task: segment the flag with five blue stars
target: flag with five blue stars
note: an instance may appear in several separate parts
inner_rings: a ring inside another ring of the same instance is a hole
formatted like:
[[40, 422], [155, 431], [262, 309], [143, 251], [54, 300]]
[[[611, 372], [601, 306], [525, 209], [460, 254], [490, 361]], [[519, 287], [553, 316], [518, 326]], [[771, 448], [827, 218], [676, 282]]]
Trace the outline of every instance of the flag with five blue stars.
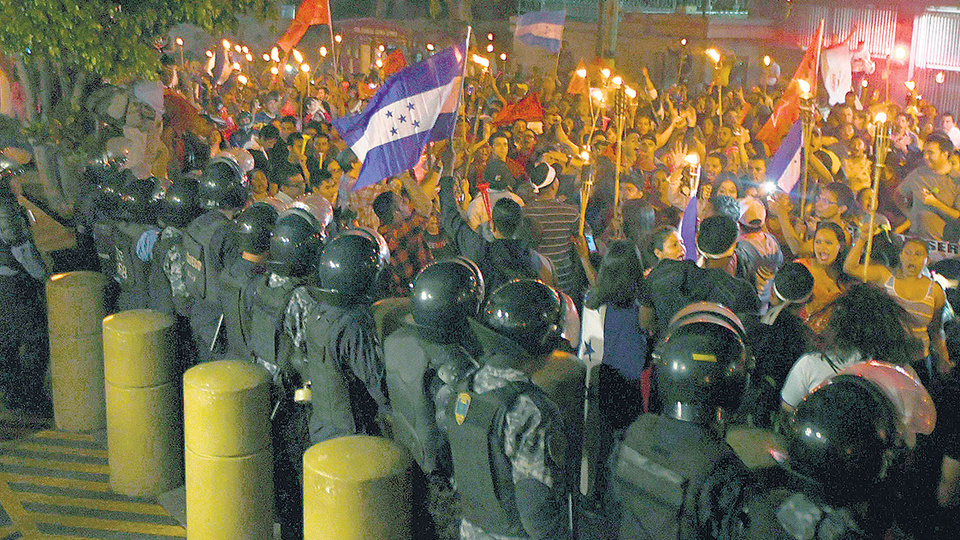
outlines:
[[362, 163], [360, 175], [353, 189], [360, 189], [415, 167], [427, 143], [450, 138], [455, 127], [466, 55], [463, 44], [442, 51], [419, 63], [399, 71], [385, 82], [360, 114], [334, 120], [334, 126]]

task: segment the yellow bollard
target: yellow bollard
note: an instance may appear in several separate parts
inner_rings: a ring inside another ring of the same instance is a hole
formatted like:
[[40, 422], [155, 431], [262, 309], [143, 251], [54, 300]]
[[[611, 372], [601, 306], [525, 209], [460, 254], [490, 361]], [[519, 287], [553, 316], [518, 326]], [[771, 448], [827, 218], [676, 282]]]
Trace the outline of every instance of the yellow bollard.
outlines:
[[155, 311], [143, 309], [120, 312], [103, 319], [104, 363], [106, 387], [108, 457], [110, 469], [110, 485], [115, 492], [130, 496], [154, 496], [179, 486], [183, 476], [183, 442], [180, 409], [180, 388], [176, 367], [173, 316]]
[[405, 449], [388, 439], [361, 435], [355, 435], [331, 439], [314, 445], [304, 454], [304, 540], [409, 540], [411, 536], [411, 458]]
[[206, 540], [273, 540], [273, 478], [270, 436], [270, 379], [266, 371], [254, 363], [242, 361], [217, 361], [198, 365], [188, 370], [183, 376], [186, 468], [187, 539]]
[[106, 279], [101, 273], [81, 271], [53, 275], [46, 283], [47, 306], [50, 348], [50, 365], [52, 380], [52, 399], [56, 428], [66, 431], [95, 431], [104, 428], [106, 422], [104, 384], [102, 332], [102, 321], [106, 313], [104, 298]]

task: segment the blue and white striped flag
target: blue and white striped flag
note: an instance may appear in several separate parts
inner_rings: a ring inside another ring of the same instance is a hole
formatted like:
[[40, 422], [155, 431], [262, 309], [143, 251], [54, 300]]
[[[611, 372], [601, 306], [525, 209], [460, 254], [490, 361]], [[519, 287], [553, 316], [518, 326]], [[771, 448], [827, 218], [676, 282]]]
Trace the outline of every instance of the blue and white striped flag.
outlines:
[[553, 53], [559, 53], [561, 46], [566, 14], [565, 11], [542, 11], [523, 14], [518, 16], [515, 33], [515, 39], [527, 45], [542, 47]]
[[361, 114], [333, 120], [334, 126], [362, 163], [360, 175], [354, 189], [360, 189], [413, 168], [418, 161], [427, 143], [450, 138], [456, 123], [462, 76], [466, 58], [464, 46], [460, 45], [442, 51], [422, 62], [399, 71], [385, 82]]
[[803, 142], [801, 121], [797, 120], [781, 143], [771, 160], [768, 169], [768, 177], [776, 182], [779, 189], [787, 193], [791, 193], [797, 184], [801, 176], [802, 166]]

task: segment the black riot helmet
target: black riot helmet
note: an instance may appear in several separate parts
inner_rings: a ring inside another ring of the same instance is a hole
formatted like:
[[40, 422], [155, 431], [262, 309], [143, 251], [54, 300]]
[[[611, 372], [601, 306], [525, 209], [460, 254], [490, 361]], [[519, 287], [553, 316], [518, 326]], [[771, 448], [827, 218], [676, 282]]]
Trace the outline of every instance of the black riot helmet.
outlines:
[[186, 226], [202, 212], [199, 202], [199, 182], [195, 179], [189, 178], [177, 179], [168, 187], [160, 204], [160, 217], [166, 225], [182, 228]]
[[899, 449], [903, 447], [899, 435], [900, 415], [891, 401], [877, 385], [863, 377], [842, 373], [804, 398], [789, 418], [784, 431], [790, 469], [820, 484], [826, 496], [844, 498], [848, 496], [861, 497], [886, 476], [887, 469]]
[[304, 210], [310, 214], [316, 221], [320, 228], [321, 242], [327, 241], [327, 228], [333, 220], [333, 209], [331, 203], [318, 193], [311, 193], [302, 195], [289, 204], [288, 208], [299, 208]]
[[267, 252], [271, 246], [271, 236], [279, 215], [276, 210], [268, 204], [258, 202], [243, 211], [237, 219], [238, 235], [238, 242], [240, 251], [245, 253], [260, 254]]
[[346, 230], [339, 234], [326, 245], [321, 255], [318, 267], [318, 277], [325, 301], [335, 305], [346, 306], [369, 303], [374, 300], [382, 271], [389, 260], [389, 251], [385, 241], [379, 233], [365, 228]]
[[121, 216], [125, 221], [143, 224], [154, 224], [156, 220], [156, 207], [154, 203], [154, 192], [157, 185], [152, 179], [134, 179], [127, 183], [121, 191], [121, 203], [122, 207]]
[[248, 189], [243, 183], [243, 171], [234, 159], [225, 156], [212, 159], [206, 166], [200, 185], [200, 198], [201, 206], [206, 209], [237, 209], [243, 207], [248, 197]]
[[472, 261], [464, 257], [457, 257], [432, 263], [421, 271], [415, 279], [410, 297], [412, 317], [419, 328], [430, 336], [442, 342], [452, 342], [462, 338], [462, 333], [468, 330], [466, 320], [476, 317], [484, 296], [484, 281], [478, 266]]
[[294, 277], [305, 277], [311, 272], [315, 265], [320, 252], [321, 240], [321, 228], [319, 222], [308, 212], [299, 208], [288, 208], [279, 215], [270, 241], [271, 267], [277, 274]]
[[705, 423], [719, 419], [723, 411], [733, 412], [739, 405], [746, 384], [748, 353], [745, 344], [745, 334], [741, 322], [733, 312], [719, 304], [708, 302], [699, 302], [688, 305], [676, 314], [653, 354], [657, 392], [662, 402], [664, 415], [678, 420]]
[[519, 368], [528, 362], [531, 357], [536, 358], [554, 351], [561, 342], [565, 311], [560, 297], [557, 291], [540, 281], [531, 279], [517, 279], [501, 286], [491, 293], [476, 319], [470, 319], [470, 323], [486, 355], [486, 361], [492, 365]]

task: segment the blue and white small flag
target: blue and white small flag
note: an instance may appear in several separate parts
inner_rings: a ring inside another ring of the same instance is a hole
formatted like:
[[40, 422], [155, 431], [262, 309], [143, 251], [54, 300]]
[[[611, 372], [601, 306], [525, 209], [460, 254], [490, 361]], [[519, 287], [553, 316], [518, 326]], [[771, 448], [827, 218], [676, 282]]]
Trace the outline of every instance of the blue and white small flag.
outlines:
[[779, 189], [786, 193], [791, 193], [800, 179], [802, 168], [803, 141], [801, 121], [797, 120], [781, 143], [777, 151], [771, 159], [767, 177], [776, 182]]
[[561, 46], [566, 14], [565, 11], [542, 11], [523, 14], [518, 16], [515, 33], [515, 39], [527, 45], [541, 47], [553, 53], [559, 53]]
[[456, 121], [465, 59], [464, 45], [459, 45], [442, 51], [422, 62], [399, 71], [384, 83], [361, 114], [333, 120], [333, 125], [362, 163], [360, 175], [353, 189], [360, 189], [413, 168], [417, 163], [427, 143], [451, 138]]

